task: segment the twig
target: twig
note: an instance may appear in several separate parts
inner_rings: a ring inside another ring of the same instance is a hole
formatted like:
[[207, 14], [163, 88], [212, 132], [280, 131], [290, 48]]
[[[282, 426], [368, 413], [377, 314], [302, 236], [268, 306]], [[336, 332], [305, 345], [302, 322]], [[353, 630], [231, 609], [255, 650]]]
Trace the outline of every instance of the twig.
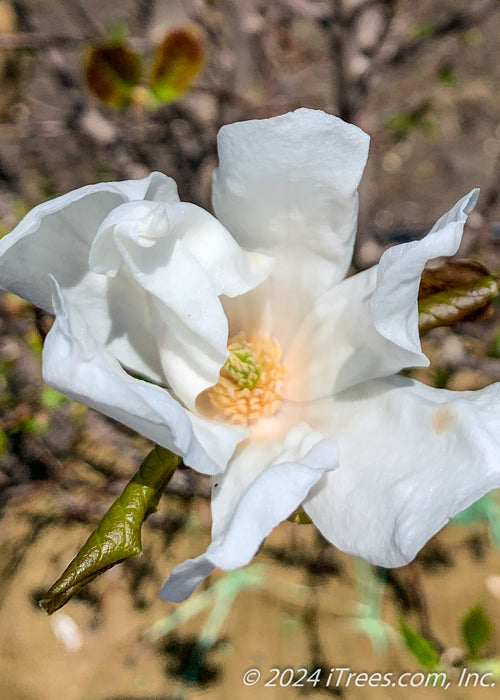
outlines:
[[419, 632], [433, 643], [438, 650], [443, 650], [444, 646], [433, 632], [427, 600], [424, 589], [419, 564], [416, 560], [399, 570], [400, 581], [402, 580], [406, 592], [408, 596], [411, 608], [417, 617]]
[[432, 33], [427, 36], [418, 38], [405, 44], [398, 44], [382, 49], [378, 58], [374, 60], [368, 72], [370, 77], [379, 70], [389, 66], [399, 65], [410, 58], [430, 43], [451, 33], [465, 30], [474, 26], [484, 19], [497, 4], [497, 0], [479, 0], [465, 10], [454, 13], [442, 22], [434, 27]]
[[350, 28], [343, 20], [343, 10], [341, 0], [332, 0], [332, 8], [331, 15], [324, 20], [324, 25], [329, 33], [329, 45], [332, 63], [334, 68], [334, 81], [335, 97], [337, 105], [337, 112], [340, 117], [346, 121], [350, 121], [352, 109], [346, 70], [345, 51], [346, 42], [349, 41], [351, 36]]
[[101, 38], [105, 36], [105, 31], [102, 25], [96, 21], [95, 14], [91, 12], [86, 8], [84, 3], [79, 0], [73, 0], [72, 6], [75, 13], [78, 15], [79, 21], [87, 25], [88, 28], [93, 32], [95, 32], [101, 36]]
[[[100, 45], [103, 41], [103, 36], [98, 34], [84, 36], [80, 36], [61, 34], [50, 34], [39, 32], [20, 32], [9, 34], [10, 33], [0, 34], [0, 50], [31, 50], [35, 51], [62, 48], [77, 48], [88, 45]], [[146, 49], [149, 44], [148, 40], [141, 37], [130, 37], [128, 43], [136, 50], [142, 51]]]
[[384, 6], [392, 3], [392, 0], [365, 0], [365, 2], [359, 4], [354, 7], [351, 11], [346, 14], [346, 18], [349, 23], [353, 22], [368, 9], [373, 6]]
[[136, 21], [141, 27], [146, 28], [150, 23], [154, 15], [156, 7], [156, 0], [138, 0], [137, 4], [136, 13]]
[[[63, 35], [34, 32], [21, 32], [12, 34], [0, 34], [0, 49], [24, 49], [41, 50], [51, 48], [77, 47], [96, 40], [96, 38], [90, 38], [78, 37], [70, 35]], [[101, 40], [98, 37], [97, 41]]]
[[307, 0], [278, 0], [281, 4], [303, 16], [306, 17], [317, 20], [322, 20], [327, 14], [325, 10], [313, 4]]

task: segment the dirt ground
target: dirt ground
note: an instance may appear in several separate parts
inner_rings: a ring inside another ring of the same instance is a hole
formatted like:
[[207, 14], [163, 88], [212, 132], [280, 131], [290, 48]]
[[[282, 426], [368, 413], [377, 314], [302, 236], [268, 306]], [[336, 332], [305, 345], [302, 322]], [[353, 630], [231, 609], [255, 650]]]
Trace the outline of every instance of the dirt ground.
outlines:
[[[158, 589], [176, 563], [200, 553], [209, 542], [210, 518], [208, 481], [186, 470], [179, 471], [144, 531], [144, 554], [106, 573], [50, 619], [37, 607], [37, 598], [59, 575], [148, 452], [149, 443], [115, 423], [46, 389], [40, 375], [40, 341], [51, 320], [12, 295], [0, 295], [0, 700], [185, 700], [265, 697], [285, 700], [305, 695], [362, 699], [435, 698], [439, 693], [456, 700], [497, 697], [498, 688], [457, 687], [464, 642], [459, 629], [465, 612], [480, 603], [494, 627], [480, 659], [500, 659], [500, 508], [494, 495], [469, 523], [451, 523], [429, 543], [412, 565], [391, 571], [377, 570], [332, 548], [309, 526], [284, 523], [270, 535], [251, 567], [235, 574], [214, 573], [202, 593], [179, 607], [159, 600]], [[9, 231], [27, 210], [43, 200], [93, 181], [141, 177], [156, 169], [175, 177], [182, 198], [209, 207], [211, 174], [216, 164], [216, 132], [222, 124], [240, 119], [271, 116], [303, 105], [341, 114], [366, 130], [372, 138], [369, 161], [360, 190], [360, 224], [352, 272], [373, 265], [387, 246], [422, 235], [433, 222], [472, 187], [482, 187], [478, 207], [470, 217], [459, 256], [477, 259], [498, 274], [500, 270], [500, 205], [498, 195], [498, 156], [500, 152], [499, 48], [500, 15], [497, 2], [318, 0], [192, 0], [183, 2], [22, 0], [12, 3], [0, 0], [0, 236]], [[138, 109], [112, 110], [90, 95], [83, 82], [84, 53], [114, 26], [126, 23], [132, 45], [146, 55], [166, 30], [190, 20], [203, 27], [209, 43], [208, 65], [198, 84], [180, 100], [150, 113]], [[432, 366], [411, 375], [427, 383], [458, 390], [480, 388], [500, 379], [500, 309], [488, 321], [432, 331], [423, 342]], [[457, 662], [450, 689], [346, 686], [263, 687], [273, 668], [322, 669], [323, 682], [332, 668], [381, 673], [425, 672], [403, 643], [399, 627], [402, 619], [436, 645], [449, 667]], [[243, 686], [243, 674], [252, 667], [262, 670], [262, 680], [252, 687]], [[19, 37], [18, 48], [4, 47], [1, 32]]]

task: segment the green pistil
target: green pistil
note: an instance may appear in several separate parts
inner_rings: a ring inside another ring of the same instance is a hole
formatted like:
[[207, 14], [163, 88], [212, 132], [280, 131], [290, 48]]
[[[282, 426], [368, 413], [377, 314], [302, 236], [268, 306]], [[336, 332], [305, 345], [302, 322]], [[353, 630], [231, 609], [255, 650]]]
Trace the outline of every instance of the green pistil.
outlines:
[[236, 384], [243, 389], [253, 389], [258, 383], [260, 376], [260, 372], [258, 362], [256, 356], [248, 348], [243, 348], [231, 351], [230, 354], [224, 366], [225, 374]]

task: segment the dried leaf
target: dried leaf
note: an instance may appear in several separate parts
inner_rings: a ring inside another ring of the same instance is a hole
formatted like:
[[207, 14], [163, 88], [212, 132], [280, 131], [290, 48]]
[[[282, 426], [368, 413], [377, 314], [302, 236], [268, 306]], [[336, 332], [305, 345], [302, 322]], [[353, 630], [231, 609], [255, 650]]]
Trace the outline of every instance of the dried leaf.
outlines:
[[142, 62], [140, 56], [130, 50], [123, 44], [114, 42], [90, 48], [87, 57], [85, 72], [85, 77], [87, 85], [93, 94], [103, 102], [116, 107], [126, 106], [131, 100], [133, 95], [133, 89], [139, 82], [142, 70]]
[[182, 459], [163, 448], [156, 446], [147, 456], [134, 476], [107, 512], [81, 549], [60, 577], [40, 601], [40, 605], [47, 613], [51, 614], [63, 606], [82, 588], [108, 569], [130, 557], [138, 554], [142, 551], [141, 536], [141, 528], [146, 517], [155, 511], [162, 494]]
[[477, 281], [482, 277], [490, 275], [490, 271], [482, 263], [467, 259], [452, 261], [446, 261], [434, 267], [424, 269], [421, 279], [418, 298], [419, 300], [436, 293], [452, 288], [462, 287], [473, 283]]
[[154, 57], [150, 85], [151, 90], [159, 101], [166, 102], [176, 100], [192, 86], [198, 78], [204, 68], [206, 57], [206, 40], [200, 29], [194, 26], [184, 27], [169, 32], [157, 48]]
[[478, 321], [487, 318], [492, 311], [491, 300], [499, 294], [498, 282], [481, 263], [469, 260], [446, 262], [435, 268], [423, 270], [419, 293], [419, 328], [421, 335], [434, 327], [443, 326], [450, 326], [463, 321]]

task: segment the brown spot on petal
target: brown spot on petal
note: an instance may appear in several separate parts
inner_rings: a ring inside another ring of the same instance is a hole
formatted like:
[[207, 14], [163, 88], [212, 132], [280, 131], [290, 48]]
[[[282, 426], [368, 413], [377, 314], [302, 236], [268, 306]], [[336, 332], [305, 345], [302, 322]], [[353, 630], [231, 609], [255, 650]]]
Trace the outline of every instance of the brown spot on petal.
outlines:
[[432, 415], [432, 426], [436, 434], [441, 434], [450, 428], [456, 420], [456, 414], [452, 406], [448, 405], [443, 405], [434, 409]]

